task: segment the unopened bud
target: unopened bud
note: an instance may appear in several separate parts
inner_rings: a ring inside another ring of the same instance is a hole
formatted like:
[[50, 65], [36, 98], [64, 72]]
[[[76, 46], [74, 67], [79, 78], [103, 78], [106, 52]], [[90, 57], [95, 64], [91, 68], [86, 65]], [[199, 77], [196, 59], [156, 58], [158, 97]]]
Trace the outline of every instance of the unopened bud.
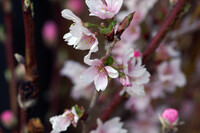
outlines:
[[116, 33], [117, 38], [120, 39], [120, 37], [125, 30], [130, 24], [132, 20], [135, 13], [134, 11], [133, 13], [132, 13], [125, 17], [119, 25]]
[[13, 127], [17, 124], [17, 120], [14, 114], [12, 114], [14, 113], [9, 110], [4, 111], [1, 115], [1, 121], [4, 126], [9, 129]]

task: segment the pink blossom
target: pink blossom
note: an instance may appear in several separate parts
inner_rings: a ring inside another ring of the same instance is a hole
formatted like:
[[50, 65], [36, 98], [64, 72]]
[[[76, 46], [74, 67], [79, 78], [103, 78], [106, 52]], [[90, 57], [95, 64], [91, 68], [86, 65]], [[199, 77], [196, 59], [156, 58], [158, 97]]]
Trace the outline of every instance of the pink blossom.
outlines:
[[55, 43], [55, 42], [57, 38], [58, 30], [57, 26], [55, 22], [51, 20], [50, 20], [46, 22], [45, 23], [42, 30], [42, 34], [43, 38], [48, 44], [52, 44]]
[[86, 50], [91, 50], [91, 52], [95, 52], [98, 51], [98, 41], [94, 34], [86, 28], [84, 27], [82, 22], [81, 19], [71, 12], [70, 10], [66, 9], [62, 11], [62, 16], [65, 18], [74, 22], [75, 23], [70, 26], [70, 32], [65, 34], [63, 37], [68, 43], [68, 45], [73, 45], [75, 49]]
[[2, 113], [1, 114], [1, 121], [5, 127], [10, 128], [14, 126], [17, 122], [16, 118], [13, 113], [14, 112], [9, 111], [11, 110], [7, 110]]
[[84, 8], [84, 4], [83, 0], [68, 0], [66, 4], [66, 7], [71, 10], [77, 14], [81, 14]]
[[124, 90], [122, 91], [125, 91], [130, 94], [130, 95], [141, 96], [145, 95], [144, 88], [144, 84], [148, 83], [149, 81], [150, 74], [149, 73], [143, 65], [142, 67], [142, 62], [141, 57], [136, 57], [134, 56], [138, 54], [135, 54], [135, 53], [133, 49], [129, 49], [125, 54], [123, 59], [122, 66], [122, 72], [131, 80], [132, 84], [130, 87], [130, 83], [128, 86], [124, 86]]
[[84, 66], [81, 64], [72, 60], [69, 60], [65, 62], [64, 67], [60, 70], [60, 74], [67, 77], [73, 81], [71, 82], [75, 85], [72, 88], [71, 92], [71, 96], [75, 99], [77, 100], [81, 98], [82, 97], [88, 99], [90, 99], [92, 95], [94, 88], [94, 87], [91, 83], [85, 82], [81, 81], [83, 80], [78, 80], [81, 74], [86, 68], [86, 66]]
[[112, 118], [112, 119], [105, 122], [106, 123], [101, 123], [103, 122], [99, 119], [97, 119], [97, 125], [98, 125], [97, 129], [90, 132], [91, 133], [127, 133], [127, 130], [122, 128], [123, 124], [124, 123], [120, 122], [120, 118], [118, 117], [114, 117], [116, 118]]
[[177, 110], [172, 108], [169, 108], [165, 110], [164, 111], [161, 116], [163, 118], [161, 119], [166, 119], [167, 120], [173, 125], [178, 119], [178, 111]]
[[[108, 84], [108, 75], [111, 78], [117, 78], [119, 74], [118, 71], [113, 68], [114, 67], [109, 66], [105, 66], [103, 61], [102, 63], [102, 61], [98, 59], [92, 60], [87, 60], [86, 58], [86, 63], [91, 66], [87, 69], [81, 74], [80, 78], [86, 82], [89, 82], [94, 81], [94, 84], [97, 91], [104, 91], [106, 88]], [[87, 56], [86, 57], [87, 59]]]
[[111, 18], [116, 14], [118, 13], [122, 5], [123, 1], [124, 0], [86, 0], [86, 3], [89, 8], [90, 14], [90, 16], [96, 16], [102, 19]]
[[132, 97], [130, 97], [126, 103], [126, 109], [131, 109], [129, 110], [135, 111], [135, 110], [139, 112], [143, 112], [149, 107], [150, 103], [151, 100], [149, 96], [141, 97], [137, 97], [136, 99], [133, 95]]
[[186, 78], [184, 74], [181, 70], [181, 61], [178, 57], [177, 59], [173, 59], [168, 62], [166, 61], [162, 63], [158, 66], [158, 74], [159, 80], [163, 83], [169, 87], [166, 88], [168, 88], [167, 92], [174, 92], [175, 88], [178, 87], [183, 87], [186, 83]]
[[51, 117], [50, 120], [50, 121], [52, 125], [53, 131], [52, 129], [51, 133], [60, 133], [62, 131], [66, 131], [67, 129], [70, 125], [71, 123], [75, 128], [77, 125], [77, 123], [79, 119], [79, 116], [78, 116], [74, 107], [73, 106], [71, 110], [66, 110], [63, 114], [56, 116]]

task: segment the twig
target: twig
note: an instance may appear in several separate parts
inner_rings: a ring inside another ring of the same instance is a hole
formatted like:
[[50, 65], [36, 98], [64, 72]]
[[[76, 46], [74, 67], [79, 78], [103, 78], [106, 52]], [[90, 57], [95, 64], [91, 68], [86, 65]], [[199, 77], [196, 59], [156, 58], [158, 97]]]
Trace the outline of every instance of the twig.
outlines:
[[178, 2], [171, 12], [167, 17], [162, 25], [158, 31], [157, 34], [152, 40], [144, 53], [143, 59], [143, 63], [149, 58], [159, 45], [162, 40], [165, 36], [169, 30], [175, 23], [180, 15], [185, 5], [188, 0], [179, 0]]
[[[30, 83], [29, 89], [33, 89], [34, 89], [33, 93], [34, 97], [33, 97], [34, 99], [37, 94], [38, 88], [37, 90], [34, 88], [37, 88], [37, 85], [36, 85], [38, 77], [36, 59], [35, 55], [34, 38], [34, 32], [33, 11], [33, 7], [30, 0], [21, 0], [22, 4], [23, 17], [24, 21], [25, 37], [25, 59], [26, 65], [25, 63], [26, 72], [25, 81], [23, 82]], [[23, 111], [22, 108], [20, 112], [21, 118], [20, 122], [21, 126], [21, 131], [24, 130], [22, 129], [25, 124], [28, 120], [28, 115], [27, 111]], [[26, 88], [24, 89], [28, 89], [29, 88]], [[24, 91], [23, 89], [22, 91]]]
[[12, 9], [11, 1], [9, 0], [3, 0], [2, 3], [2, 7], [4, 15], [4, 21], [6, 34], [6, 38], [4, 46], [5, 46], [5, 50], [6, 56], [7, 66], [11, 73], [11, 78], [9, 84], [10, 101], [11, 109], [16, 116], [17, 114], [17, 107], [16, 96], [17, 92], [16, 85], [16, 79], [14, 77], [14, 67], [15, 69], [14, 62], [13, 44], [13, 36], [12, 29], [13, 31]]
[[[160, 42], [165, 36], [170, 27], [175, 23], [182, 10], [183, 9], [185, 4], [188, 1], [186, 0], [179, 0], [177, 4], [165, 20], [163, 24], [159, 30], [157, 34], [150, 43], [149, 46], [144, 53], [143, 63], [152, 55], [155, 50], [158, 46]], [[102, 121], [106, 121], [113, 112], [119, 103], [125, 98], [124, 95], [122, 96], [119, 95], [119, 92], [122, 90], [120, 89], [115, 95], [108, 106], [107, 107], [103, 112], [100, 118], [101, 118]]]

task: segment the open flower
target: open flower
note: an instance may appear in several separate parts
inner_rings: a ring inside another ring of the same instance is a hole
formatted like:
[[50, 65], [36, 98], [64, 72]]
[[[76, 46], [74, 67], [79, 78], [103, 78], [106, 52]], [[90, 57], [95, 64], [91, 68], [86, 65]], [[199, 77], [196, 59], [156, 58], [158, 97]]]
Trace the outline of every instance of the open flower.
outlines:
[[82, 80], [78, 80], [81, 74], [86, 68], [86, 66], [84, 66], [81, 64], [72, 60], [69, 60], [65, 62], [64, 67], [60, 70], [60, 74], [67, 77], [71, 80], [74, 85], [72, 88], [71, 92], [71, 96], [75, 99], [77, 100], [83, 97], [83, 98], [90, 99], [92, 95], [94, 89], [94, 85], [93, 85], [90, 83], [83, 82]]
[[102, 19], [111, 18], [116, 14], [118, 13], [122, 5], [123, 1], [124, 0], [86, 0], [86, 3], [89, 8], [90, 14], [90, 16], [96, 16]]
[[50, 121], [52, 125], [53, 131], [52, 129], [51, 133], [60, 133], [62, 131], [66, 131], [67, 129], [70, 125], [71, 123], [75, 128], [77, 125], [77, 123], [79, 119], [79, 115], [77, 113], [75, 109], [75, 107], [71, 107], [73, 108], [70, 110], [66, 110], [63, 114], [56, 116], [51, 117], [50, 120]]
[[161, 63], [158, 67], [158, 74], [159, 80], [166, 86], [166, 91], [170, 92], [174, 92], [176, 87], [183, 87], [186, 83], [186, 78], [184, 74], [181, 70], [181, 62], [180, 58], [176, 58], [178, 59], [173, 59], [169, 61], [171, 62], [164, 61], [166, 62]]
[[82, 22], [81, 19], [74, 14], [68, 9], [66, 9], [62, 11], [62, 16], [65, 18], [74, 22], [75, 23], [70, 26], [70, 32], [65, 34], [63, 37], [68, 43], [68, 45], [73, 45], [75, 49], [86, 50], [91, 50], [92, 52], [96, 52], [98, 49], [98, 41], [94, 34], [86, 28], [84, 27]]
[[97, 129], [90, 132], [91, 133], [127, 133], [127, 130], [122, 128], [123, 124], [124, 123], [120, 122], [120, 118], [118, 117], [116, 117], [112, 119], [105, 122], [106, 123], [101, 123], [103, 122], [99, 119], [97, 119], [97, 123], [98, 125]]
[[[148, 83], [149, 81], [150, 74], [149, 73], [143, 65], [142, 67], [141, 54], [137, 51], [133, 51], [133, 49], [128, 49], [130, 50], [125, 52], [127, 53], [124, 55], [124, 57], [123, 61], [121, 65], [124, 67], [122, 67], [122, 71], [123, 75], [120, 78], [121, 83], [124, 87], [124, 89], [121, 93], [122, 95], [124, 91], [125, 91], [131, 95], [140, 96], [141, 96], [145, 95], [144, 88], [144, 84]], [[125, 76], [125, 83], [121, 81]], [[131, 80], [131, 84], [130, 82]]]
[[118, 71], [113, 68], [113, 67], [109, 66], [105, 66], [104, 63], [105, 62], [100, 61], [102, 60], [97, 59], [93, 60], [88, 61], [88, 62], [91, 67], [90, 67], [83, 72], [80, 77], [80, 78], [86, 82], [89, 82], [94, 81], [94, 85], [95, 85], [97, 91], [101, 91], [100, 90], [104, 91], [106, 88], [108, 84], [108, 75], [111, 78], [117, 78], [119, 74]]

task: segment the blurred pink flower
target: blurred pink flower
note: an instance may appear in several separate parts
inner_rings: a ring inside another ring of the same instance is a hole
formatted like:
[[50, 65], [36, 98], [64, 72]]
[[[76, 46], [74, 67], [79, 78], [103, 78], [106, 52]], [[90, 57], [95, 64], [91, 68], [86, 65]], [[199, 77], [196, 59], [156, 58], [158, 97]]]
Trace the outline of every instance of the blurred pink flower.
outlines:
[[10, 128], [16, 125], [17, 121], [16, 117], [14, 116], [13, 112], [9, 111], [11, 110], [7, 110], [2, 113], [1, 114], [1, 121], [5, 127]]
[[70, 9], [71, 10], [77, 14], [81, 14], [84, 8], [84, 4], [83, 0], [68, 0], [66, 3], [66, 8]]
[[92, 95], [94, 88], [94, 86], [90, 83], [83, 82], [82, 80], [78, 80], [80, 77], [81, 73], [83, 73], [83, 72], [86, 68], [86, 67], [79, 63], [72, 60], [69, 60], [65, 62], [64, 67], [60, 70], [60, 74], [67, 77], [71, 80], [72, 80], [72, 81], [74, 85], [71, 91], [71, 96], [75, 99], [77, 100], [81, 98], [82, 97], [88, 99], [90, 99]]
[[186, 78], [184, 74], [181, 70], [181, 62], [180, 58], [175, 58], [177, 59], [173, 59], [168, 62], [166, 61], [162, 63], [158, 66], [158, 77], [161, 82], [166, 86], [167, 86], [166, 91], [170, 92], [174, 92], [176, 87], [183, 87], [186, 83]]
[[53, 45], [55, 42], [57, 38], [58, 33], [58, 29], [56, 23], [54, 21], [50, 20], [49, 20], [47, 21], [46, 21], [43, 27], [42, 32], [43, 39], [45, 40], [47, 44]]
[[104, 66], [104, 64], [101, 60], [97, 59], [94, 60], [93, 60], [88, 62], [88, 65], [92, 66], [90, 67], [83, 72], [80, 77], [83, 81], [88, 82], [94, 81], [94, 84], [97, 91], [104, 91], [106, 88], [108, 84], [108, 75], [111, 78], [117, 78], [119, 74], [118, 71], [113, 68], [114, 67], [108, 66]]
[[66, 110], [63, 114], [56, 116], [51, 117], [50, 120], [50, 121], [52, 125], [53, 131], [52, 129], [51, 133], [60, 133], [62, 131], [66, 131], [67, 129], [70, 125], [71, 123], [75, 128], [77, 125], [77, 123], [79, 119], [79, 116], [78, 116], [74, 107], [73, 106], [71, 110]]
[[91, 50], [89, 51], [94, 52], [98, 51], [98, 41], [94, 34], [86, 28], [84, 27], [82, 22], [81, 19], [71, 12], [71, 10], [67, 9], [66, 9], [62, 11], [62, 16], [65, 18], [74, 22], [75, 23], [70, 26], [70, 32], [65, 34], [63, 37], [68, 43], [68, 45], [73, 45], [75, 49], [86, 50]]
[[172, 125], [176, 122], [177, 122], [178, 118], [178, 111], [177, 110], [172, 108], [169, 108], [165, 110], [164, 111], [161, 116], [163, 120], [164, 119], [165, 119], [169, 121]]
[[89, 8], [90, 14], [90, 16], [96, 16], [102, 19], [111, 18], [116, 14], [118, 13], [123, 3], [123, 0], [86, 0], [86, 3]]
[[106, 123], [101, 123], [103, 122], [99, 119], [97, 119], [97, 125], [98, 125], [97, 129], [90, 132], [91, 133], [127, 133], [127, 130], [122, 128], [123, 124], [124, 123], [120, 122], [120, 118], [118, 117], [114, 117], [116, 118], [112, 118], [112, 119], [105, 122]]

